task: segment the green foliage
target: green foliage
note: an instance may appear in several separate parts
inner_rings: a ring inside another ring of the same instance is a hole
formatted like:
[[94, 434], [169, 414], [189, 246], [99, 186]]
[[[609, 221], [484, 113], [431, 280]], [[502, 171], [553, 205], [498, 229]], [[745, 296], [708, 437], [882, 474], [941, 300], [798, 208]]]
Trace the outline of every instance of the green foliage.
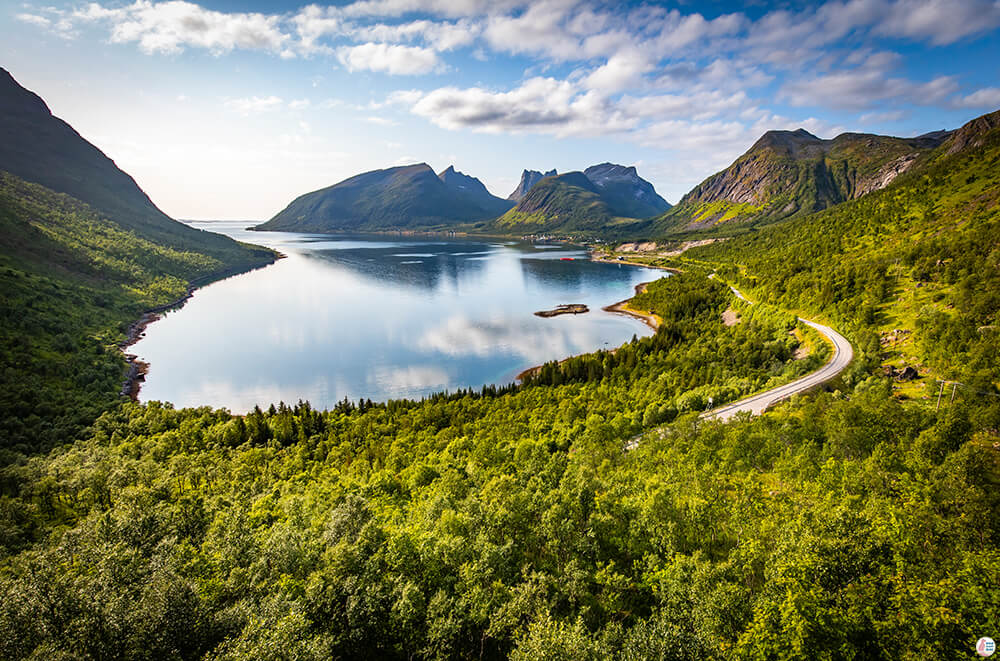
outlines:
[[[6, 452], [27, 453], [74, 440], [84, 427], [117, 402], [124, 375], [124, 360], [117, 348], [127, 327], [146, 310], [183, 298], [190, 282], [200, 282], [274, 259], [270, 251], [244, 249], [233, 243], [233, 251], [216, 256], [153, 242], [125, 229], [73, 199], [0, 172], [0, 308], [5, 312], [0, 318], [0, 434], [0, 445]], [[4, 454], [0, 464], [13, 458]]]
[[516, 206], [491, 224], [498, 232], [524, 234], [554, 234], [562, 236], [591, 236], [616, 237], [633, 235], [649, 224], [635, 218], [622, 218], [583, 173], [572, 172], [547, 178], [536, 184]]
[[952, 155], [940, 155], [922, 171], [902, 176], [889, 188], [815, 214], [740, 237], [691, 250], [685, 257], [716, 264], [724, 277], [761, 300], [788, 309], [806, 310], [832, 320], [853, 334], [869, 367], [879, 362], [878, 333], [900, 328], [915, 332], [915, 351], [942, 376], [956, 379], [979, 391], [994, 392], [998, 377], [995, 357], [1000, 354], [1000, 334], [995, 331], [1000, 321], [1000, 174], [1000, 130], [984, 136], [981, 146]]
[[796, 131], [772, 131], [767, 133], [729, 167], [705, 180], [656, 221], [653, 231], [662, 236], [687, 235], [694, 231], [709, 232], [714, 236], [744, 233], [749, 226], [761, 226], [785, 219], [810, 214], [861, 196], [880, 186], [886, 173], [911, 166], [940, 144], [943, 137], [925, 137], [909, 139], [863, 134], [845, 133], [831, 140], [822, 140], [800, 129]]

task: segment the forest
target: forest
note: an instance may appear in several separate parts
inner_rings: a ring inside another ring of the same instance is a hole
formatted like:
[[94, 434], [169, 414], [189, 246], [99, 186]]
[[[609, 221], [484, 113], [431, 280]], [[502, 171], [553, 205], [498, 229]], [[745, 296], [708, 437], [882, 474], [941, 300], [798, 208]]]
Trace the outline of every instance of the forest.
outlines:
[[[656, 333], [614, 349], [546, 365], [522, 383], [439, 394], [420, 401], [345, 401], [328, 411], [281, 402], [240, 415], [208, 407], [178, 410], [166, 403], [137, 404], [118, 397], [123, 359], [115, 346], [140, 312], [184, 292], [186, 283], [218, 268], [197, 254], [166, 250], [110, 225], [85, 205], [9, 177], [0, 180], [3, 257], [3, 447], [0, 492], [0, 658], [11, 659], [872, 659], [971, 658], [977, 637], [998, 633], [1000, 572], [1000, 261], [1000, 141], [994, 134], [976, 148], [940, 158], [884, 190], [821, 212], [689, 251], [668, 261], [682, 273], [654, 282], [631, 303], [663, 320]], [[853, 341], [857, 360], [836, 380], [758, 417], [723, 423], [699, 417], [706, 408], [794, 378], [823, 364], [831, 350], [795, 319], [798, 314], [831, 323]], [[889, 368], [914, 367], [919, 378], [904, 385]], [[735, 284], [756, 303], [738, 301], [726, 285]]]
[[[659, 280], [640, 301], [665, 320], [658, 333], [610, 353], [552, 365], [523, 386], [444, 394], [421, 401], [348, 402], [323, 413], [302, 402], [239, 415], [207, 408], [176, 410], [166, 404], [120, 404], [99, 417], [84, 439], [9, 465], [2, 473], [0, 653], [4, 658], [176, 658], [243, 659], [399, 658], [640, 659], [953, 658], [996, 623], [1000, 605], [995, 586], [1000, 573], [997, 433], [1000, 400], [966, 392], [939, 410], [895, 399], [885, 378], [851, 373], [836, 390], [798, 399], [761, 418], [722, 424], [698, 419], [704, 393], [730, 386], [731, 397], [809, 367], [788, 358], [798, 343], [788, 332], [795, 319], [772, 308], [744, 309], [741, 324], [724, 326], [720, 311], [738, 303], [721, 284], [693, 272]], [[643, 434], [637, 448], [625, 451], [625, 440]]]

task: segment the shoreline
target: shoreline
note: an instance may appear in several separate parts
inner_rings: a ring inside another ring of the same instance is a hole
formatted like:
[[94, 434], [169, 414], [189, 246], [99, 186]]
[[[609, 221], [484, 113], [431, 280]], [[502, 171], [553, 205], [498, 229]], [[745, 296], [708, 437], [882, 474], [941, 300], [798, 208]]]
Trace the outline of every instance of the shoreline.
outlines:
[[[656, 315], [644, 313], [628, 308], [628, 304], [634, 296], [643, 292], [648, 285], [656, 281], [651, 281], [635, 285], [633, 296], [618, 302], [601, 308], [604, 311], [630, 317], [641, 321], [655, 331], [659, 328], [660, 320]], [[591, 261], [618, 264], [625, 264], [666, 271], [673, 273], [680, 273], [680, 270], [672, 268], [659, 266], [653, 266], [625, 261], [605, 259], [597, 257], [591, 252], [589, 256]], [[545, 364], [529, 367], [515, 375], [515, 382], [523, 382], [524, 378], [538, 373]], [[567, 357], [557, 361], [558, 365], [578, 356], [595, 352], [585, 352], [585, 353]]]
[[655, 314], [641, 312], [628, 307], [629, 303], [635, 295], [639, 295], [645, 291], [646, 287], [654, 281], [643, 283], [635, 285], [635, 292], [634, 296], [602, 308], [602, 310], [613, 313], [631, 317], [640, 320], [655, 331], [659, 328], [660, 320]]
[[127, 365], [120, 395], [138, 403], [138, 396], [151, 364], [139, 359], [136, 354], [125, 351], [144, 337], [146, 328], [152, 323], [162, 318], [163, 313], [181, 308], [193, 295], [197, 289], [233, 277], [270, 266], [287, 256], [277, 251], [272, 251], [276, 257], [271, 261], [242, 270], [227, 270], [217, 274], [194, 279], [190, 281], [184, 295], [178, 299], [162, 305], [151, 308], [143, 313], [139, 318], [128, 326], [125, 339], [117, 347], [126, 360]]

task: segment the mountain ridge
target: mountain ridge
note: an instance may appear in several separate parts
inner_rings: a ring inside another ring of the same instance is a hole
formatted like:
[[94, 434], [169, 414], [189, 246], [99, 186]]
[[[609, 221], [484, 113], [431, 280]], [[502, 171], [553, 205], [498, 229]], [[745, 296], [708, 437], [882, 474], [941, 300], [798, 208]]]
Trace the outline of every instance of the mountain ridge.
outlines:
[[726, 223], [766, 223], [821, 210], [883, 188], [951, 137], [951, 132], [935, 132], [912, 138], [902, 138], [859, 133], [843, 133], [831, 139], [821, 139], [803, 129], [793, 131], [767, 131], [727, 168], [708, 177], [683, 197], [680, 202], [656, 220], [656, 228], [662, 234], [678, 231], [705, 230]]
[[308, 231], [320, 232], [339, 231], [377, 231], [401, 229], [428, 229], [454, 226], [494, 218], [512, 205], [508, 202], [491, 195], [479, 180], [456, 171], [453, 166], [437, 175], [426, 162], [371, 171], [359, 174], [327, 187], [301, 195], [271, 219], [255, 227], [259, 230]]
[[182, 250], [202, 252], [220, 260], [220, 270], [227, 270], [232, 260], [254, 262], [263, 259], [263, 249], [251, 248], [222, 235], [195, 229], [171, 218], [156, 206], [131, 175], [123, 171], [102, 151], [84, 138], [68, 123], [54, 115], [41, 97], [20, 85], [6, 69], [0, 69], [0, 169], [20, 179], [69, 196], [89, 206], [121, 227], [149, 240]]

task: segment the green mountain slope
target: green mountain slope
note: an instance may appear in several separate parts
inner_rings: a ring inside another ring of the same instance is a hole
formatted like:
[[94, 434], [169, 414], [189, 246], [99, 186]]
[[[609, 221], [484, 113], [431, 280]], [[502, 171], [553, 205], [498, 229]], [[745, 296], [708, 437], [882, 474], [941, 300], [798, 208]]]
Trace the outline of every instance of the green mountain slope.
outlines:
[[66, 194], [88, 205], [124, 229], [150, 240], [182, 250], [202, 252], [218, 259], [223, 270], [262, 263], [260, 254], [251, 247], [242, 246], [228, 237], [191, 228], [170, 218], [156, 207], [128, 174], [119, 169], [112, 160], [78, 134], [69, 124], [54, 116], [41, 98], [19, 85], [6, 70], [0, 69], [0, 169], [24, 180], [39, 184], [53, 191]]
[[438, 176], [426, 163], [373, 171], [357, 175], [330, 187], [299, 196], [275, 217], [255, 228], [261, 230], [306, 231], [315, 232], [433, 228], [451, 226], [492, 218], [511, 206], [509, 202], [490, 196], [479, 181], [450, 169]]
[[[682, 258], [693, 263], [710, 263], [723, 275], [759, 299], [790, 309], [805, 310], [833, 321], [852, 333], [862, 348], [861, 370], [884, 364], [898, 370], [911, 366], [924, 376], [954, 379], [977, 391], [994, 392], [1000, 380], [996, 358], [1000, 348], [1000, 284], [1000, 111], [972, 120], [923, 157], [920, 166], [900, 176], [887, 188], [814, 214], [784, 221], [743, 236], [690, 250]], [[911, 395], [924, 395], [912, 385], [903, 389]], [[933, 390], [935, 380], [920, 381]]]
[[885, 187], [902, 173], [919, 166], [923, 157], [942, 143], [950, 134], [942, 132], [910, 139], [863, 134], [847, 133], [830, 140], [823, 140], [803, 130], [793, 131], [769, 131], [728, 168], [710, 177], [696, 187], [655, 223], [656, 232], [661, 235], [717, 228], [730, 223], [761, 224], [815, 212]]
[[[201, 252], [178, 250], [149, 240], [129, 231], [77, 200], [0, 172], [0, 310], [0, 361], [5, 367], [0, 373], [0, 447], [25, 452], [68, 442], [99, 414], [117, 402], [124, 375], [125, 360], [117, 347], [129, 325], [145, 311], [184, 297], [190, 283], [213, 279], [224, 273], [248, 268], [244, 263], [236, 266]], [[272, 252], [259, 249], [258, 263], [265, 264], [274, 259]]]
[[601, 190], [582, 172], [572, 172], [545, 178], [533, 186], [517, 205], [492, 224], [498, 231], [522, 234], [556, 234], [617, 235], [631, 232], [643, 225], [639, 219], [623, 216], [603, 195]]
[[66, 123], [52, 116], [42, 99], [18, 85], [6, 71], [0, 70], [0, 311], [0, 364], [0, 449], [26, 453], [72, 441], [98, 415], [118, 402], [126, 364], [118, 347], [127, 329], [144, 311], [182, 298], [190, 286], [273, 262], [277, 255], [271, 250], [243, 244], [217, 234], [197, 230], [173, 220], [158, 210], [130, 177]]

